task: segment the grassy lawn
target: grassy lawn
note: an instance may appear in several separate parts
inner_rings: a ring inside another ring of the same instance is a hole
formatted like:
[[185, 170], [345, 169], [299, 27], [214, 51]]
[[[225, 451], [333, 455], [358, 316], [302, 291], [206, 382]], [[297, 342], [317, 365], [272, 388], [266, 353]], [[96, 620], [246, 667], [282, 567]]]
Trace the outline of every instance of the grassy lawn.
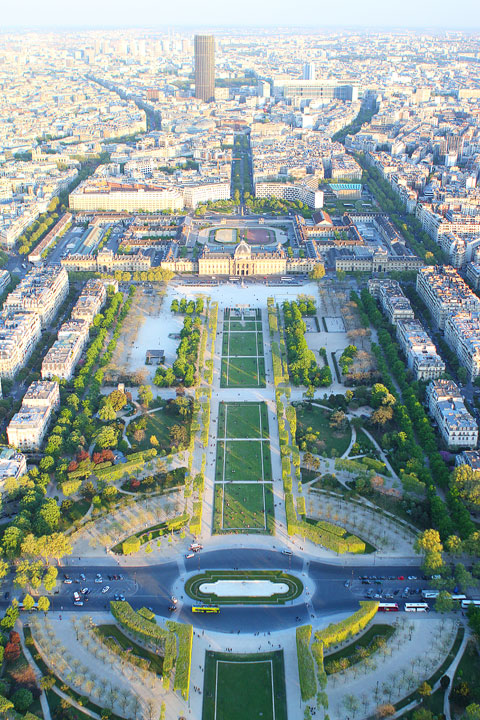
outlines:
[[248, 357], [238, 358], [222, 359], [221, 387], [265, 387], [265, 363], [263, 357], [255, 358]]
[[[274, 513], [272, 488], [271, 484], [236, 483], [228, 484], [221, 484], [217, 483], [215, 487], [215, 511], [216, 517], [214, 523], [217, 532], [230, 532], [235, 530], [241, 532], [262, 532], [271, 533], [273, 529]], [[216, 497], [223, 498], [223, 502], [218, 502]]]
[[[143, 451], [151, 448], [150, 438], [153, 434], [157, 438], [159, 445], [155, 448], [167, 450], [172, 446], [170, 439], [170, 431], [172, 426], [177, 424], [182, 425], [186, 421], [182, 417], [168, 413], [162, 410], [142, 416], [146, 419], [146, 426], [143, 438], [139, 441], [135, 440], [133, 433], [132, 424], [128, 425], [127, 436], [132, 445], [133, 451]], [[189, 418], [186, 422], [190, 423]]]
[[[477, 652], [473, 641], [469, 641], [466, 647], [463, 655], [457, 668], [452, 684], [452, 688], [462, 682], [466, 682], [470, 689], [470, 696], [467, 701], [467, 705], [474, 702], [480, 703], [480, 658]], [[451, 700], [451, 710], [459, 713], [463, 711], [461, 707]]]
[[151, 670], [161, 676], [163, 671], [163, 657], [149, 651], [139, 645], [123, 634], [121, 630], [114, 624], [98, 625], [97, 628], [98, 633], [105, 638], [112, 638], [122, 649], [130, 652], [131, 654], [149, 661]]
[[438, 688], [431, 696], [426, 698], [413, 710], [401, 716], [403, 720], [413, 720], [414, 713], [418, 711], [419, 708], [423, 708], [432, 712], [435, 718], [442, 716], [444, 705], [444, 691], [442, 688]]
[[394, 627], [387, 624], [374, 624], [359, 638], [349, 645], [334, 653], [325, 656], [325, 665], [328, 675], [328, 665], [333, 662], [338, 661], [344, 658], [348, 659], [351, 665], [361, 662], [361, 658], [357, 653], [360, 648], [368, 648], [376, 638], [385, 638], [386, 641], [394, 634]]
[[247, 331], [223, 333], [222, 352], [224, 356], [255, 356], [259, 355], [263, 356], [263, 333], [255, 331]]
[[267, 408], [265, 403], [225, 403], [221, 402], [219, 406], [218, 433], [219, 438], [225, 437], [234, 439], [239, 438], [269, 438]]
[[258, 331], [262, 331], [262, 324], [260, 321], [250, 320], [243, 322], [236, 320], [229, 321], [231, 322], [225, 321], [223, 327], [224, 333], [228, 333], [229, 330], [233, 332], [249, 331], [250, 332], [257, 330]]
[[202, 720], [265, 720], [287, 720], [284, 666], [283, 651], [253, 655], [224, 654], [207, 651], [206, 658]]
[[[52, 718], [56, 720], [91, 720], [91, 716], [79, 710], [75, 707], [71, 705], [67, 708], [62, 708], [62, 698], [57, 693], [52, 690], [45, 691]], [[41, 713], [38, 717], [44, 717]]]
[[360, 444], [360, 449], [362, 454], [366, 454], [370, 457], [376, 459], [381, 460], [379, 453], [370, 439], [363, 431], [362, 429], [356, 431], [356, 443]]
[[[322, 454], [331, 457], [334, 455], [337, 457], [341, 456], [347, 449], [351, 439], [351, 428], [349, 423], [347, 422], [344, 429], [331, 428], [330, 424], [331, 412], [325, 410], [307, 403], [297, 407], [297, 431], [296, 435], [300, 448], [307, 450], [316, 454]], [[302, 441], [306, 443], [306, 447], [302, 447]]]
[[258, 482], [263, 480], [272, 481], [270, 454], [268, 443], [253, 440], [241, 441], [230, 440], [226, 442], [218, 441], [217, 446], [216, 477], [216, 481]]

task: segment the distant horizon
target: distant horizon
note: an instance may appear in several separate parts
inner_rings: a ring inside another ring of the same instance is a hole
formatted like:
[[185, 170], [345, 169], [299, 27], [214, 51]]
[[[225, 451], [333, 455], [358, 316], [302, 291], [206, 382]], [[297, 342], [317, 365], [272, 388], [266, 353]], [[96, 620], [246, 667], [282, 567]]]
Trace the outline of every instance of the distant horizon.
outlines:
[[257, 30], [266, 31], [270, 33], [289, 33], [296, 30], [309, 35], [321, 34], [325, 30], [344, 32], [379, 33], [384, 32], [395, 33], [411, 33], [454, 34], [458, 33], [476, 35], [480, 35], [480, 19], [478, 26], [469, 25], [464, 27], [460, 26], [424, 25], [390, 25], [356, 24], [342, 25], [334, 23], [330, 24], [325, 23], [316, 27], [311, 25], [296, 25], [284, 23], [273, 25], [264, 24], [250, 25], [218, 25], [204, 24], [182, 25], [170, 23], [161, 25], [125, 24], [112, 25], [108, 24], [87, 25], [83, 24], [33, 24], [23, 25], [17, 24], [3, 25], [0, 31], [0, 35], [12, 33], [39, 32], [93, 31], [122, 31], [127, 30], [149, 32], [168, 32], [191, 33], [208, 31], [212, 33], [252, 31]]
[[[390, 5], [381, 0], [365, 0], [360, 4], [355, 0], [345, 0], [340, 4], [319, 4], [314, 0], [304, 0], [301, 6], [294, 6], [285, 0], [243, 0], [241, 4], [227, 5], [221, 0], [204, 0], [201, 4], [194, 0], [183, 0], [181, 7], [159, 3], [154, 0], [137, 0], [134, 6], [121, 0], [83, 0], [81, 7], [67, 5], [60, 0], [23, 0], [23, 3], [10, 3], [2, 10], [2, 31], [73, 30], [112, 30], [139, 29], [143, 30], [182, 29], [193, 31], [207, 28], [229, 30], [267, 29], [306, 30], [314, 34], [321, 29], [365, 30], [378, 31], [480, 32], [480, 5], [477, 0], [457, 0], [454, 10], [448, 0], [424, 0], [420, 4], [414, 0], [406, 0], [400, 5]], [[181, 22], [188, 17], [188, 23]]]

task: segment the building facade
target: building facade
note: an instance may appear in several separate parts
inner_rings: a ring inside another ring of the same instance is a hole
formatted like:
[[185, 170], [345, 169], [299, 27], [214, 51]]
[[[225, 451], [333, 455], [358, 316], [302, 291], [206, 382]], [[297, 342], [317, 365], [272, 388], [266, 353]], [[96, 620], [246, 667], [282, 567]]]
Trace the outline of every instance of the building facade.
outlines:
[[59, 388], [58, 383], [51, 381], [35, 381], [29, 388], [23, 399], [22, 405], [18, 413], [14, 415], [7, 428], [7, 436], [9, 444], [16, 448], [28, 450], [35, 450], [40, 448], [44, 438], [53, 412], [59, 408], [60, 404]]
[[456, 384], [450, 380], [442, 379], [431, 382], [427, 388], [426, 396], [430, 413], [437, 423], [441, 434], [447, 446], [451, 448], [467, 448], [472, 449], [476, 448], [478, 440], [478, 427], [474, 419], [466, 409], [462, 396]]
[[194, 42], [195, 78], [195, 97], [205, 102], [212, 102], [215, 98], [215, 40], [213, 35], [205, 34], [195, 35]]

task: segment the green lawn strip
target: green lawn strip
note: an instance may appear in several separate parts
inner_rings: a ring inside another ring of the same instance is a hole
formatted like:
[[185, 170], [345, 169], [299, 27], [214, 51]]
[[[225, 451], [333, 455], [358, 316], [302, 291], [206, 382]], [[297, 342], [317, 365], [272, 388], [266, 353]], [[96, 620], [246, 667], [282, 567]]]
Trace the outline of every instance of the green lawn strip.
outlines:
[[231, 440], [224, 443], [224, 452], [226, 452], [224, 467], [224, 480], [227, 481], [257, 482], [262, 480], [271, 481], [271, 468], [269, 456], [270, 454], [268, 444], [261, 441], [250, 440], [240, 441]]
[[[445, 673], [448, 668], [455, 658], [458, 652], [464, 636], [465, 628], [462, 626], [457, 629], [457, 634], [451, 649], [442, 664], [435, 673], [425, 681], [432, 687]], [[417, 691], [414, 691], [394, 705], [396, 711], [400, 710], [408, 705], [416, 699], [419, 699]]]
[[142, 647], [129, 638], [114, 624], [106, 624], [96, 626], [96, 631], [102, 638], [109, 639], [113, 639], [122, 650], [127, 651], [132, 655], [150, 662], [150, 669], [158, 675], [162, 677], [163, 669], [163, 657], [160, 656]]
[[236, 320], [232, 320], [232, 321], [224, 323], [224, 332], [240, 332], [245, 331], [252, 332], [261, 329], [261, 323], [254, 320], [248, 320], [243, 322]]
[[[261, 720], [287, 720], [285, 677], [283, 651], [267, 653], [244, 655], [229, 653], [225, 654], [207, 651], [206, 656], [202, 720], [240, 720], [261, 718]], [[272, 668], [273, 670], [273, 699], [272, 696]]]
[[359, 648], [373, 649], [373, 644], [376, 638], [383, 638], [387, 641], [394, 633], [395, 629], [392, 625], [384, 624], [374, 624], [359, 638], [352, 643], [348, 645], [336, 652], [324, 656], [324, 663], [327, 674], [332, 674], [332, 669], [329, 670], [329, 665], [340, 661], [344, 659], [348, 659], [350, 666], [362, 661], [362, 657], [358, 652]]
[[265, 522], [264, 491], [264, 486], [259, 484], [237, 483], [224, 484], [223, 529], [229, 529], [252, 530], [264, 530]]
[[[29, 646], [35, 663], [43, 675], [53, 675], [56, 681], [55, 685], [73, 700], [88, 709], [101, 715], [103, 707], [94, 703], [86, 696], [81, 695], [75, 690], [66, 684], [46, 663], [36, 648], [31, 631], [30, 627], [23, 626], [23, 631], [26, 644]], [[112, 713], [110, 717], [113, 720], [123, 720], [121, 717]]]
[[[213, 570], [191, 577], [185, 584], [185, 591], [192, 599], [209, 604], [273, 604], [278, 605], [298, 598], [303, 591], [303, 584], [299, 579], [282, 571], [270, 570], [246, 570], [238, 571], [224, 570]], [[290, 587], [287, 593], [266, 597], [219, 597], [214, 594], [207, 594], [200, 591], [199, 587], [204, 583], [211, 583], [219, 580], [267, 580], [285, 583]]]
[[362, 453], [367, 453], [369, 457], [376, 459], [381, 460], [380, 456], [377, 449], [369, 437], [365, 433], [362, 429], [356, 430], [356, 441], [360, 446]]
[[261, 333], [255, 332], [230, 332], [229, 337], [222, 351], [224, 356], [254, 356], [263, 355], [263, 338]]
[[[254, 402], [234, 403], [220, 403], [219, 408], [218, 433], [218, 437], [223, 438], [226, 434], [227, 439], [241, 439], [246, 438], [250, 439], [263, 438], [268, 439], [268, 414], [265, 402]], [[225, 417], [227, 426], [225, 431]]]
[[[469, 696], [465, 700], [466, 704], [474, 703], [480, 703], [480, 659], [474, 640], [469, 640], [458, 665], [450, 688], [450, 692], [459, 682], [465, 682], [469, 686], [470, 692]], [[451, 698], [450, 701], [453, 718], [454, 714], [456, 710], [455, 716], [459, 715], [464, 711], [464, 707], [462, 707]]]
[[[315, 454], [320, 454], [331, 456], [334, 449], [336, 457], [340, 457], [348, 448], [351, 438], [351, 426], [348, 424], [345, 430], [340, 430], [330, 427], [331, 412], [312, 405], [305, 404], [296, 408], [297, 412], [297, 441], [301, 449], [308, 449]], [[306, 435], [312, 435], [306, 441], [306, 447], [303, 448], [301, 444]], [[317, 437], [312, 437], [318, 433]]]
[[241, 387], [250, 388], [261, 387], [265, 387], [265, 367], [264, 358], [239, 357], [239, 358], [222, 359], [221, 388]]
[[[16, 681], [15, 676], [19, 677], [25, 672], [30, 665], [22, 649], [20, 646], [20, 656], [15, 660], [4, 664], [3, 671], [3, 679], [10, 683], [10, 694], [15, 686], [24, 687], [33, 692], [34, 686], [38, 688], [38, 684], [35, 680], [34, 685], [29, 682]], [[28, 709], [29, 712], [41, 718], [43, 717], [43, 712], [41, 706], [40, 699], [34, 696], [31, 704]]]
[[[214, 501], [214, 532], [219, 533], [263, 533], [274, 534], [274, 505], [272, 487], [270, 483], [263, 484], [243, 483], [221, 484], [216, 482]], [[266, 530], [265, 527], [265, 511], [266, 510]], [[264, 510], [264, 494], [265, 492], [265, 510]]]
[[314, 661], [310, 646], [312, 628], [311, 624], [296, 628], [296, 639], [297, 657], [301, 696], [304, 702], [309, 700], [316, 694], [317, 686]]

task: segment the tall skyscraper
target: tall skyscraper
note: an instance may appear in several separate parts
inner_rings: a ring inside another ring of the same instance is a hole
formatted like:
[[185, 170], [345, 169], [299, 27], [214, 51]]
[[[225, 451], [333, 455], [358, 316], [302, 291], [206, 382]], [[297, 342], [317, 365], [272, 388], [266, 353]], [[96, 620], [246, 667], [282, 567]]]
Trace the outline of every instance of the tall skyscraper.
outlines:
[[303, 74], [302, 79], [307, 80], [314, 80], [316, 79], [316, 75], [315, 64], [312, 62], [308, 62], [303, 65]]
[[213, 35], [195, 35], [194, 41], [195, 63], [195, 97], [209, 103], [214, 100], [215, 88], [215, 71], [214, 67], [215, 59], [215, 44]]

